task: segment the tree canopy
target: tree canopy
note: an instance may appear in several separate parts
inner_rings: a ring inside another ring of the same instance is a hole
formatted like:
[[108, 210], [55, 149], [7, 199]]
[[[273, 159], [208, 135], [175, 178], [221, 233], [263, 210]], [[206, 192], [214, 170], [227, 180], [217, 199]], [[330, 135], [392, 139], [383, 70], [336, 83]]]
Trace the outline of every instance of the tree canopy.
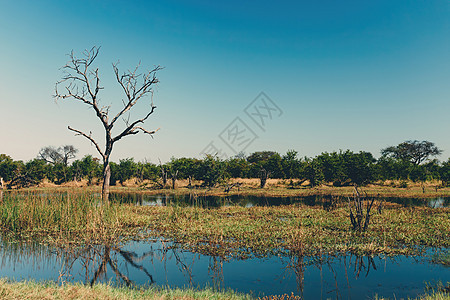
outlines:
[[405, 161], [409, 161], [416, 165], [419, 165], [427, 160], [431, 157], [436, 156], [441, 154], [442, 152], [433, 142], [427, 141], [420, 141], [416, 140], [412, 141], [408, 140], [408, 141], [403, 142], [396, 146], [392, 146], [382, 149], [381, 152], [382, 155], [388, 157], [393, 157], [393, 158]]

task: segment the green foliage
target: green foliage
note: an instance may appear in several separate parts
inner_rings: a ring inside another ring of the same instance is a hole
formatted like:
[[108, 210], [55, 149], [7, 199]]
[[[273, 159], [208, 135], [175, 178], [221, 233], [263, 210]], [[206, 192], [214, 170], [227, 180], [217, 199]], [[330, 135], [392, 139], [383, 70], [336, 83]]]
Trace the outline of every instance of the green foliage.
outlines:
[[366, 184], [372, 182], [374, 179], [374, 164], [376, 161], [371, 153], [362, 151], [358, 153], [354, 153], [348, 150], [343, 154], [344, 168], [347, 175], [350, 180], [354, 183], [358, 185]]
[[80, 168], [81, 166], [81, 173], [83, 177], [87, 178], [89, 183], [91, 183], [93, 179], [93, 178], [102, 176], [102, 167], [98, 159], [94, 158], [90, 155], [86, 155], [81, 161]]
[[376, 171], [375, 172], [378, 178], [376, 179], [385, 180], [407, 180], [411, 171], [413, 167], [412, 163], [408, 161], [399, 160], [389, 157], [382, 156], [377, 162], [375, 167]]
[[232, 178], [243, 178], [248, 177], [250, 170], [250, 164], [245, 158], [241, 157], [231, 157], [233, 158], [229, 158], [226, 162], [226, 171], [228, 175]]
[[119, 161], [116, 177], [122, 184], [127, 180], [131, 179], [132, 178], [137, 174], [138, 167], [133, 158], [126, 158], [128, 159], [123, 159]]
[[25, 164], [25, 171], [29, 179], [34, 180], [32, 181], [38, 182], [42, 181], [46, 176], [46, 171], [47, 167], [46, 162], [40, 159], [33, 159]]
[[[67, 166], [60, 162], [52, 165], [46, 165], [47, 169], [52, 176], [52, 181], [54, 181], [58, 184], [60, 184], [66, 182], [70, 179], [72, 179], [70, 175], [70, 171], [67, 167]], [[47, 176], [49, 180], [50, 178], [51, 177]]]
[[284, 175], [284, 178], [291, 179], [300, 177], [302, 169], [302, 164], [301, 160], [297, 158], [298, 152], [294, 150], [288, 150], [286, 154], [282, 156], [281, 160], [281, 164]]
[[323, 153], [314, 159], [317, 163], [323, 174], [323, 180], [326, 182], [333, 182], [334, 185], [338, 186], [347, 185], [351, 183], [354, 183], [359, 185], [368, 183], [374, 180], [374, 163], [376, 162], [371, 153], [361, 151], [360, 153], [355, 153], [347, 149], [345, 152], [341, 152]]
[[396, 146], [392, 146], [385, 148], [381, 150], [381, 154], [384, 156], [392, 157], [396, 159], [404, 161], [408, 161], [416, 165], [419, 165], [430, 157], [440, 155], [443, 151], [437, 148], [433, 142], [425, 141], [420, 141], [415, 140], [413, 141], [406, 141]]
[[[237, 178], [276, 178], [309, 180], [313, 186], [323, 182], [332, 183], [336, 186], [342, 186], [354, 184], [363, 185], [379, 180], [410, 180], [421, 182], [428, 180], [442, 180], [445, 186], [450, 182], [450, 161], [441, 163], [435, 159], [430, 161], [429, 157], [439, 154], [441, 150], [437, 149], [433, 143], [427, 142], [407, 141], [395, 147], [389, 147], [382, 150], [383, 156], [376, 160], [371, 153], [363, 151], [356, 153], [349, 150], [329, 153], [325, 152], [313, 158], [298, 159], [298, 152], [294, 150], [289, 150], [282, 156], [274, 151], [258, 151], [246, 156], [242, 153], [223, 161], [208, 156], [203, 159], [187, 158], [173, 158], [162, 166], [167, 172], [167, 178], [171, 180], [171, 175], [176, 174], [177, 179], [192, 179], [203, 180], [205, 186], [214, 186], [221, 180], [228, 177]], [[26, 162], [31, 165], [27, 168], [23, 162], [14, 160], [5, 154], [0, 154], [0, 175], [7, 182], [15, 179], [16, 183], [20, 181], [24, 184], [29, 185], [42, 180], [42, 174], [52, 182], [61, 183], [71, 180], [88, 179], [90, 185], [95, 178], [102, 178], [102, 166], [97, 159], [89, 155], [80, 160], [76, 160], [70, 165], [66, 166], [63, 162], [72, 156], [60, 156], [56, 156], [56, 162], [46, 164], [35, 162]], [[133, 158], [121, 159], [118, 164], [111, 161], [111, 184], [113, 185], [118, 181], [122, 183], [135, 177], [138, 183], [145, 179], [154, 181], [161, 177], [161, 166], [146, 162], [135, 162]], [[65, 150], [61, 148], [47, 150], [46, 154]], [[269, 175], [261, 177], [262, 173]], [[415, 153], [410, 149], [416, 149]]]
[[182, 179], [186, 179], [190, 176], [197, 178], [199, 175], [199, 169], [200, 161], [196, 159], [182, 157], [184, 158], [171, 158], [171, 160], [167, 165], [166, 163], [167, 170], [171, 173], [178, 171], [178, 175], [177, 178]]
[[442, 183], [444, 186], [448, 186], [450, 183], [450, 159], [448, 160], [442, 164], [442, 166], [439, 170], [439, 174], [442, 181]]
[[283, 178], [282, 165], [282, 161], [281, 157], [277, 152], [271, 151], [259, 151], [261, 152], [256, 152], [250, 155], [247, 159], [248, 163], [250, 163], [250, 168], [249, 177], [255, 178], [259, 178], [262, 169], [266, 170], [270, 175], [270, 177], [277, 178]]
[[303, 177], [308, 180], [310, 181], [311, 186], [316, 186], [320, 184], [324, 181], [324, 175], [322, 169], [318, 160], [314, 159], [305, 159], [306, 163], [303, 173]]
[[20, 161], [15, 161], [9, 156], [5, 154], [0, 154], [0, 177], [2, 177], [5, 181], [9, 181], [13, 179], [15, 171], [20, 170], [23, 165], [24, 164]]
[[156, 165], [151, 163], [139, 163], [139, 167], [142, 173], [142, 179], [145, 180], [155, 180], [157, 177], [158, 179], [158, 173], [160, 172], [160, 168]]
[[226, 165], [224, 161], [220, 160], [220, 158], [211, 155], [207, 155], [201, 162], [199, 170], [199, 176], [197, 179], [203, 180], [205, 186], [209, 187], [213, 187], [221, 181], [225, 179]]

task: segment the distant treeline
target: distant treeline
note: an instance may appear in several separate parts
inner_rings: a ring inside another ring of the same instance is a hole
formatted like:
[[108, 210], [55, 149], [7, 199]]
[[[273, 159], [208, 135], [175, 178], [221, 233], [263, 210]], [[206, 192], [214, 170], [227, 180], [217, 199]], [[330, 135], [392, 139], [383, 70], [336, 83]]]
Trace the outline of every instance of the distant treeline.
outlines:
[[[363, 151], [356, 153], [349, 150], [329, 153], [325, 152], [313, 158], [301, 158], [296, 151], [292, 150], [283, 155], [273, 151], [265, 151], [255, 152], [249, 155], [240, 155], [224, 160], [218, 158], [214, 156], [207, 156], [203, 159], [187, 158], [172, 158], [170, 162], [163, 164], [156, 164], [148, 162], [137, 162], [132, 158], [123, 159], [116, 163], [110, 163], [112, 185], [134, 178], [138, 181], [151, 180], [165, 186], [167, 181], [180, 179], [199, 180], [206, 186], [213, 186], [224, 181], [229, 178], [260, 178], [262, 188], [267, 178], [298, 179], [302, 182], [308, 181], [313, 186], [326, 182], [337, 186], [341, 186], [353, 184], [362, 185], [377, 181], [392, 180], [410, 180], [414, 181], [441, 180], [444, 186], [450, 182], [450, 159], [444, 163], [430, 157], [441, 153], [422, 154], [422, 159], [418, 160], [414, 157], [395, 153], [402, 144], [382, 150], [382, 156], [376, 160], [371, 153]], [[8, 155], [0, 154], [0, 175], [9, 187], [29, 186], [36, 184], [46, 179], [57, 184], [75, 180], [87, 179], [90, 184], [96, 179], [102, 178], [102, 162], [90, 155], [69, 163], [67, 159], [51, 161], [40, 158], [33, 159], [27, 162], [15, 161]]]

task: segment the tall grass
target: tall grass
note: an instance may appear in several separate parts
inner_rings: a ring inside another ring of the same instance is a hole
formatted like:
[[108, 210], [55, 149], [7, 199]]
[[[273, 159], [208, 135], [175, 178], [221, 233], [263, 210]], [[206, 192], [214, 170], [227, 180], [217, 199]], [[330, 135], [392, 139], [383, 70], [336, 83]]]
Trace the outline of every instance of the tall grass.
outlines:
[[25, 193], [11, 192], [5, 194], [3, 201], [0, 205], [0, 228], [4, 236], [20, 237], [21, 239], [43, 237], [49, 240], [63, 241], [71, 243], [77, 243], [85, 241], [93, 241], [106, 242], [117, 237], [120, 227], [118, 205], [102, 205], [100, 197], [93, 194], [69, 192], [58, 193], [32, 192]]

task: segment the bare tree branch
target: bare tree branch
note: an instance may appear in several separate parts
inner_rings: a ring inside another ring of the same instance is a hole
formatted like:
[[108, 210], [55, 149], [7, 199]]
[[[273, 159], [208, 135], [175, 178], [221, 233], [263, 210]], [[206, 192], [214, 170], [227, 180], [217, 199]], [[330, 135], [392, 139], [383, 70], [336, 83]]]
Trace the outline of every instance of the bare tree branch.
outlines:
[[[84, 53], [85, 58], [76, 58], [72, 50], [70, 56], [70, 60], [63, 68], [67, 73], [61, 81], [57, 82], [55, 89], [55, 99], [62, 99], [73, 98], [82, 102], [92, 107], [105, 128], [105, 130], [108, 126], [108, 122], [107, 113], [98, 107], [98, 94], [101, 89], [98, 68], [88, 73], [88, 68], [94, 61], [98, 54], [100, 47], [94, 47], [90, 50], [85, 50]], [[65, 87], [66, 93], [60, 93], [58, 90], [58, 86], [67, 82], [69, 83]], [[81, 91], [78, 90], [77, 82], [80, 82], [83, 86]]]
[[155, 133], [156, 131], [153, 132], [149, 132], [141, 127], [136, 125], [140, 123], [144, 123], [145, 120], [153, 113], [156, 108], [156, 106], [152, 105], [151, 110], [144, 118], [137, 120], [132, 123], [126, 128], [120, 134], [113, 138], [113, 142], [115, 142], [119, 140], [125, 136], [133, 134], [137, 134], [139, 131], [136, 129], [141, 129], [142, 131], [146, 133], [151, 134]]
[[68, 128], [68, 129], [77, 133], [77, 135], [81, 135], [83, 136], [92, 142], [95, 146], [97, 150], [103, 158], [105, 156], [104, 154], [95, 140], [89, 135], [88, 135], [81, 131], [70, 127], [69, 125]]
[[[153, 91], [150, 86], [159, 82], [156, 76], [156, 72], [162, 69], [162, 67], [158, 66], [153, 69], [145, 74], [141, 75], [135, 73], [138, 71], [139, 65], [138, 65], [133, 72], [127, 73], [122, 74], [124, 75], [119, 75], [119, 71], [117, 67], [118, 63], [113, 64], [113, 68], [117, 81], [122, 88], [124, 92], [127, 97], [128, 102], [125, 101], [123, 109], [111, 120], [110, 126], [112, 127], [119, 117], [132, 108], [136, 104], [138, 100], [144, 96], [149, 93], [153, 93]], [[142, 82], [140, 87], [138, 87], [140, 77], [142, 77]], [[154, 108], [153, 99], [151, 105], [153, 111]]]

